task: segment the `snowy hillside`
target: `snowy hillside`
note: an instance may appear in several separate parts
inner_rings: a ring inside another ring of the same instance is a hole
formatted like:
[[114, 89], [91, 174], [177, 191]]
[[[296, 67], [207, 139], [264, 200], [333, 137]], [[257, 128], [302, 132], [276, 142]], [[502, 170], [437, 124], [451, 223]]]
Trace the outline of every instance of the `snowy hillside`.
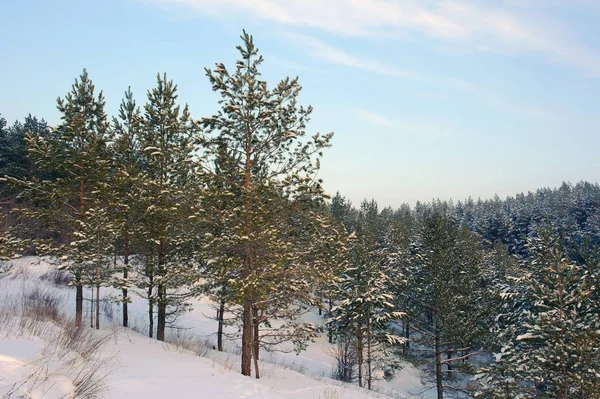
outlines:
[[[385, 397], [406, 398], [419, 397], [415, 393], [423, 389], [414, 368], [405, 366], [391, 382], [379, 381], [379, 394], [329, 379], [333, 364], [326, 338], [321, 337], [300, 354], [266, 353], [262, 361], [262, 378], [258, 380], [239, 375], [239, 355], [235, 353], [222, 353], [212, 349], [216, 321], [209, 319], [214, 310], [206, 300], [194, 302], [192, 310], [184, 315], [176, 324], [183, 329], [171, 331], [170, 340], [177, 344], [168, 344], [151, 339], [139, 332], [146, 331], [144, 302], [135, 298], [130, 307], [134, 330], [119, 327], [119, 306], [104, 302], [102, 326], [100, 332], [86, 327], [81, 337], [70, 337], [74, 334], [72, 325], [59, 314], [44, 315], [50, 309], [60, 309], [60, 313], [72, 316], [74, 305], [74, 290], [64, 285], [57, 287], [53, 267], [37, 258], [30, 257], [12, 261], [12, 270], [0, 279], [0, 394], [9, 397], [37, 397], [51, 398], [72, 397], [76, 389], [88, 389], [89, 394], [80, 397], [133, 398], [331, 398], [370, 398]], [[103, 288], [102, 298], [118, 293]], [[235, 352], [235, 342], [229, 342], [229, 351]], [[317, 314], [308, 314], [315, 322], [320, 322]]]

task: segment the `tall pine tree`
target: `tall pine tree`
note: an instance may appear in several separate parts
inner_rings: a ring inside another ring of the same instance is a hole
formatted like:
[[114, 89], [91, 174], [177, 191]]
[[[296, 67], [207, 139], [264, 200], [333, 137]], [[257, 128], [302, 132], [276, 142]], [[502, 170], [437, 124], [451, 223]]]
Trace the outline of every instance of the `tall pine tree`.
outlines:
[[[95, 94], [95, 87], [85, 70], [74, 83], [70, 92], [63, 98], [58, 98], [57, 105], [62, 121], [51, 137], [40, 133], [31, 136], [28, 140], [29, 155], [32, 162], [42, 169], [56, 171], [59, 177], [32, 176], [28, 179], [9, 178], [11, 182], [22, 186], [21, 196], [28, 199], [33, 207], [20, 209], [23, 218], [32, 218], [38, 221], [37, 227], [46, 230], [51, 245], [38, 243], [38, 248], [41, 252], [57, 255], [62, 267], [72, 273], [76, 290], [76, 322], [81, 325], [83, 314], [83, 287], [87, 284], [99, 285], [103, 274], [100, 269], [108, 265], [102, 259], [107, 255], [104, 237], [112, 234], [112, 225], [100, 216], [106, 214], [107, 204], [104, 197], [106, 193], [109, 169], [109, 155], [107, 147], [109, 124], [104, 110], [105, 104], [102, 92]], [[44, 236], [39, 232], [35, 232], [34, 237]], [[106, 222], [99, 224], [99, 218]]]
[[148, 91], [148, 100], [144, 107], [144, 112], [140, 139], [142, 173], [140, 177], [138, 196], [143, 212], [139, 217], [140, 258], [142, 267], [140, 275], [142, 279], [138, 284], [147, 292], [149, 304], [150, 337], [152, 336], [153, 318], [153, 310], [156, 305], [157, 324], [156, 339], [165, 340], [167, 321], [185, 309], [189, 294], [182, 292], [181, 288], [194, 283], [198, 275], [192, 260], [195, 237], [192, 237], [188, 221], [198, 200], [196, 196], [195, 150], [194, 139], [197, 129], [190, 116], [188, 105], [182, 109], [177, 103], [177, 86], [164, 75], [158, 74], [156, 87]]
[[[242, 343], [241, 373], [251, 375], [253, 357], [257, 378], [260, 345], [280, 344], [284, 341], [291, 341], [299, 345], [310, 335], [305, 325], [296, 320], [299, 313], [305, 309], [318, 279], [327, 274], [325, 267], [313, 267], [318, 255], [315, 250], [315, 242], [330, 225], [330, 220], [318, 214], [324, 195], [320, 180], [316, 179], [322, 149], [328, 146], [333, 134], [322, 135], [317, 134], [306, 140], [305, 128], [313, 108], [298, 106], [297, 99], [301, 89], [297, 79], [286, 78], [272, 89], [267, 88], [267, 82], [260, 80], [259, 68], [263, 61], [251, 36], [244, 32], [242, 36], [243, 45], [236, 47], [242, 56], [232, 74], [223, 64], [217, 64], [215, 70], [206, 69], [213, 90], [221, 95], [221, 111], [202, 121], [206, 135], [202, 143], [207, 149], [207, 158], [214, 158], [223, 144], [233, 155], [236, 161], [232, 171], [238, 178], [232, 179], [220, 195], [232, 197], [239, 194], [233, 206], [220, 212], [219, 224], [224, 229], [207, 242], [208, 258], [232, 269], [226, 273], [237, 276], [231, 287], [237, 304], [241, 305]], [[216, 174], [206, 161], [205, 173], [213, 179], [225, 178]], [[276, 317], [284, 323], [278, 326], [269, 322]], [[267, 329], [267, 333], [260, 335], [260, 325]], [[205, 209], [211, 209], [211, 201], [206, 201]]]

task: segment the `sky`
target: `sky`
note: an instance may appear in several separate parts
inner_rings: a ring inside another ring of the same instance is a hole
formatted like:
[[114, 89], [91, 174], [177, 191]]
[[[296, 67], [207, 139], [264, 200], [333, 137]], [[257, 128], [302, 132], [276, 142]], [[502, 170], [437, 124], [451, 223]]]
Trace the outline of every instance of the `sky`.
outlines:
[[61, 122], [55, 99], [66, 94], [77, 76], [86, 67], [98, 90], [104, 90], [109, 114], [114, 115], [126, 89], [130, 85], [139, 104], [145, 102], [145, 92], [154, 86], [157, 73], [165, 73], [179, 85], [179, 102], [189, 104], [193, 118], [208, 116], [218, 110], [218, 96], [212, 92], [203, 68], [222, 62], [233, 70], [243, 28], [251, 34], [264, 57], [263, 76], [272, 87], [285, 76], [299, 76], [303, 90], [299, 102], [315, 107], [307, 133], [335, 131], [332, 147], [325, 152], [320, 173], [330, 194], [339, 191], [357, 206], [363, 198], [374, 198], [383, 207], [439, 199], [491, 198], [558, 186], [563, 182], [600, 181], [600, 24], [600, 2], [593, 0], [480, 0], [476, 1], [394, 0], [114, 0], [92, 1], [70, 0], [22, 0], [3, 2], [0, 29], [0, 114], [11, 123], [30, 113], [55, 125]]

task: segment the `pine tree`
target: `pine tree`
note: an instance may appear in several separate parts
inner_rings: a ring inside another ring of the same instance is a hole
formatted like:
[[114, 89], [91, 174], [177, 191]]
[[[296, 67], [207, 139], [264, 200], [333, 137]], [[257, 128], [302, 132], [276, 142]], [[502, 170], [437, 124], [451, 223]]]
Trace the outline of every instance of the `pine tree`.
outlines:
[[[222, 223], [222, 215], [229, 210], [240, 206], [241, 189], [243, 178], [238, 172], [235, 151], [229, 150], [223, 142], [217, 148], [217, 152], [214, 161], [214, 173], [216, 177], [207, 179], [204, 195], [205, 210], [200, 221], [204, 226], [200, 228], [212, 239], [207, 241], [207, 245], [211, 245], [214, 240], [225, 240], [229, 230]], [[213, 300], [216, 305], [217, 335], [217, 350], [224, 351], [224, 328], [226, 323], [225, 316], [226, 311], [236, 302], [234, 296], [235, 294], [231, 288], [231, 282], [239, 277], [235, 265], [237, 258], [233, 258], [233, 265], [227, 258], [236, 252], [236, 248], [225, 245], [222, 248], [222, 256], [204, 261], [203, 274], [207, 276], [203, 289], [203, 293]], [[198, 222], [198, 214], [193, 218]]]
[[[11, 183], [22, 186], [21, 196], [30, 200], [33, 207], [21, 209], [21, 216], [38, 220], [38, 226], [46, 230], [50, 244], [38, 242], [38, 251], [56, 255], [60, 261], [62, 268], [72, 273], [74, 277], [73, 284], [76, 288], [76, 322], [81, 326], [83, 314], [83, 285], [99, 285], [103, 274], [101, 270], [108, 265], [103, 261], [107, 247], [102, 240], [111, 234], [112, 226], [104, 218], [107, 203], [102, 197], [106, 193], [109, 162], [107, 146], [108, 134], [108, 121], [104, 110], [105, 102], [102, 92], [95, 96], [95, 88], [85, 69], [65, 98], [58, 98], [57, 106], [62, 115], [62, 122], [51, 136], [36, 133], [28, 139], [30, 160], [42, 169], [56, 171], [60, 177], [34, 176], [27, 180], [10, 178]], [[34, 232], [34, 237], [39, 238], [42, 234]], [[100, 219], [106, 223], [98, 223]]]
[[[16, 121], [11, 127], [6, 127], [6, 122], [2, 117], [0, 120], [0, 177], [7, 176], [20, 179], [27, 179], [38, 171], [27, 155], [27, 139], [28, 135], [41, 135], [46, 137], [50, 135], [50, 130], [46, 123], [43, 119], [39, 120], [30, 114], [25, 119], [23, 123]], [[9, 191], [9, 185], [2, 188], [0, 194], [15, 196], [15, 194]]]
[[153, 309], [156, 304], [157, 322], [156, 338], [164, 341], [167, 323], [187, 308], [186, 300], [191, 294], [182, 292], [181, 288], [193, 283], [198, 279], [197, 269], [192, 260], [195, 238], [188, 229], [188, 219], [193, 213], [194, 206], [198, 200], [195, 196], [196, 179], [194, 153], [194, 139], [197, 129], [190, 116], [188, 105], [182, 109], [177, 103], [177, 86], [165, 75], [157, 75], [157, 86], [148, 92], [148, 101], [144, 107], [144, 115], [140, 137], [142, 173], [140, 177], [138, 196], [143, 213], [139, 218], [140, 259], [143, 263], [140, 275], [144, 279], [137, 284], [147, 293], [149, 304], [150, 337], [152, 336], [153, 320]]
[[[320, 301], [319, 314], [323, 313], [321, 309], [326, 308], [323, 316], [326, 322], [328, 330], [328, 340], [331, 345], [333, 343], [335, 326], [332, 322], [335, 316], [331, 311], [339, 301], [339, 278], [327, 280], [320, 291]], [[347, 235], [356, 230], [354, 210], [350, 201], [338, 192], [331, 200], [329, 211], [332, 216], [334, 222], [338, 224], [341, 231], [344, 231]], [[332, 259], [338, 265], [340, 272], [346, 269], [350, 258], [347, 251], [342, 251], [332, 255]], [[340, 350], [348, 352], [350, 348], [347, 344], [351, 338], [351, 335], [344, 335], [348, 338], [345, 343], [338, 345]], [[350, 383], [351, 379], [340, 378]], [[338, 343], [340, 337], [338, 333]], [[337, 376], [341, 377], [342, 373]]]
[[[6, 127], [7, 123], [5, 118], [3, 118], [0, 113], [0, 168], [4, 169], [3, 165], [6, 165], [6, 157], [4, 148], [7, 146], [7, 133]], [[4, 209], [1, 209], [2, 213], [2, 230], [7, 229], [8, 225], [8, 206], [6, 206], [6, 215]], [[6, 252], [5, 245], [5, 234], [2, 234], [2, 238], [0, 238], [0, 244], [4, 244], [0, 248], [0, 256], [7, 256], [3, 253]], [[0, 179], [7, 173], [0, 171]], [[5, 207], [4, 201], [1, 202], [3, 208]], [[2, 191], [6, 190], [3, 184]], [[1, 192], [0, 195], [4, 195]]]
[[501, 316], [498, 334], [503, 346], [495, 356], [495, 362], [485, 373], [479, 395], [483, 397], [498, 398], [518, 397], [529, 398], [545, 397], [550, 398], [600, 398], [599, 384], [600, 352], [598, 346], [600, 322], [596, 304], [593, 298], [597, 289], [589, 268], [578, 265], [566, 258], [560, 244], [549, 234], [544, 232], [538, 237], [530, 239], [529, 246], [534, 256], [533, 262], [524, 262], [525, 275], [516, 279], [514, 287], [506, 297], [509, 311]]
[[409, 205], [404, 204], [393, 215], [389, 226], [386, 230], [383, 238], [384, 242], [384, 250], [382, 255], [387, 265], [389, 265], [390, 291], [394, 296], [396, 300], [396, 308], [405, 312], [402, 322], [403, 334], [405, 341], [404, 355], [408, 355], [408, 350], [410, 346], [411, 325], [410, 320], [416, 316], [413, 311], [415, 299], [415, 277], [417, 273], [415, 266], [410, 257], [411, 250], [411, 246], [415, 241], [418, 228], [417, 221], [410, 209]]
[[477, 353], [474, 349], [486, 327], [478, 323], [480, 309], [476, 305], [481, 298], [480, 280], [483, 268], [482, 250], [479, 237], [465, 227], [460, 228], [446, 203], [434, 203], [424, 210], [422, 216], [422, 224], [414, 250], [414, 257], [418, 268], [415, 283], [418, 290], [415, 296], [415, 304], [422, 316], [415, 325], [420, 331], [421, 335], [419, 342], [433, 349], [433, 361], [435, 382], [438, 398], [442, 399], [446, 390], [452, 389], [449, 383], [444, 385], [444, 381], [453, 379], [452, 374], [458, 372], [453, 367]]
[[[235, 154], [235, 174], [240, 178], [230, 182], [231, 186], [223, 190], [222, 195], [230, 197], [239, 193], [235, 206], [221, 212], [219, 225], [224, 229], [218, 236], [211, 236], [206, 244], [210, 251], [205, 257], [233, 270], [225, 273], [238, 277], [230, 287], [243, 312], [239, 316], [242, 326], [242, 374], [250, 376], [253, 358], [257, 378], [259, 377], [258, 360], [260, 345], [278, 345], [291, 340], [299, 350], [303, 342], [312, 335], [310, 327], [296, 319], [314, 300], [311, 287], [318, 286], [317, 280], [327, 274], [325, 266], [320, 268], [312, 263], [319, 258], [313, 247], [321, 232], [329, 228], [330, 220], [318, 214], [324, 196], [320, 181], [315, 178], [322, 149], [328, 146], [333, 134], [322, 135], [317, 134], [306, 140], [304, 131], [312, 109], [296, 105], [301, 88], [297, 79], [285, 79], [272, 89], [268, 89], [265, 80], [261, 82], [259, 68], [264, 59], [259, 54], [251, 36], [244, 32], [242, 36], [243, 45], [237, 47], [242, 59], [237, 62], [235, 72], [231, 74], [223, 64], [217, 64], [215, 70], [206, 69], [212, 88], [221, 95], [221, 110], [216, 114], [203, 120], [206, 136], [202, 143], [207, 149], [207, 158], [214, 158], [222, 145]], [[215, 179], [220, 178], [206, 162], [205, 173]], [[271, 323], [272, 318], [281, 320], [281, 326]], [[212, 205], [208, 199], [204, 209], [210, 209]], [[260, 327], [266, 331], [260, 335]]]
[[119, 108], [118, 118], [113, 118], [113, 130], [116, 136], [112, 150], [113, 160], [111, 182], [113, 190], [112, 216], [120, 231], [118, 242], [118, 247], [114, 254], [121, 253], [123, 258], [122, 273], [122, 278], [115, 280], [114, 285], [122, 289], [122, 295], [120, 301], [122, 305], [122, 325], [127, 328], [129, 323], [128, 310], [130, 281], [129, 274], [131, 270], [131, 258], [135, 244], [136, 230], [139, 226], [137, 219], [141, 213], [139, 197], [142, 165], [141, 160], [140, 135], [142, 134], [143, 120], [141, 112], [134, 99], [130, 88], [128, 88]]
[[339, 304], [332, 309], [333, 318], [331, 323], [343, 340], [351, 335], [356, 347], [356, 355], [359, 387], [364, 385], [372, 390], [375, 370], [386, 367], [387, 350], [395, 345], [404, 343], [405, 339], [394, 333], [390, 328], [390, 323], [404, 317], [404, 313], [396, 311], [395, 299], [391, 292], [390, 276], [391, 272], [383, 254], [381, 238], [381, 222], [376, 203], [364, 201], [361, 205], [361, 209], [357, 223], [357, 231], [353, 232], [353, 244], [350, 250], [351, 261], [343, 272], [339, 282]]

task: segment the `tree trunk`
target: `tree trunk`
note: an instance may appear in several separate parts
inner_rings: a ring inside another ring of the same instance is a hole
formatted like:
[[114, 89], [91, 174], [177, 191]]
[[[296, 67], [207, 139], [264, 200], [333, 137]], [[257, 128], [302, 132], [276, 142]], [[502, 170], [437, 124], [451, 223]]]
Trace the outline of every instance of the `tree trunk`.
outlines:
[[166, 289], [162, 284], [158, 284], [158, 292], [157, 315], [157, 340], [163, 341], [165, 340], [166, 320], [166, 302], [165, 293]]
[[439, 320], [439, 309], [436, 304], [434, 311], [435, 337], [435, 357], [436, 375], [437, 399], [443, 399], [443, 387], [442, 374], [441, 351], [440, 337]]
[[[161, 341], [165, 341], [166, 319], [166, 289], [161, 280], [157, 288], [158, 299], [157, 300], [157, 339]], [[158, 275], [162, 278], [164, 278], [166, 273], [166, 239], [164, 238], [166, 235], [166, 226], [163, 226], [163, 237], [160, 241], [158, 251]]]
[[154, 301], [152, 298], [153, 288], [152, 284], [148, 289], [148, 305], [149, 327], [149, 337], [153, 339], [154, 321], [153, 316], [154, 310]]
[[100, 330], [100, 303], [99, 299], [100, 291], [100, 284], [97, 284], [96, 287], [96, 329]]
[[220, 305], [218, 310], [217, 311], [218, 328], [217, 337], [217, 345], [218, 351], [223, 352], [223, 329], [224, 317], [225, 303], [224, 299], [221, 299]]
[[410, 346], [409, 344], [410, 328], [410, 324], [408, 314], [407, 314], [405, 318], [405, 324], [404, 322], [405, 332], [405, 339], [406, 337], [405, 347], [407, 350]]
[[[452, 365], [450, 361], [448, 361], [447, 364], [447, 372], [449, 378], [451, 375], [452, 369]], [[447, 360], [450, 360], [452, 357], [450, 348], [448, 348], [446, 352]]]
[[406, 338], [406, 342], [404, 342], [404, 349], [403, 347], [404, 354], [408, 354], [409, 353], [410, 345], [409, 336], [410, 338], [410, 321], [408, 318], [408, 313], [404, 319], [404, 338]]
[[253, 349], [252, 347], [253, 352], [254, 364], [255, 374], [255, 378], [258, 379], [260, 378], [259, 359], [259, 350], [258, 331], [258, 327], [257, 323], [254, 323], [254, 332]]
[[[253, 308], [252, 303], [253, 301], [251, 289], [249, 287], [243, 294], [243, 323], [242, 342], [241, 371], [244, 376], [251, 376], [251, 365], [253, 337]], [[246, 239], [248, 241], [252, 234], [252, 222], [251, 213], [252, 205], [250, 196], [251, 186], [252, 158], [252, 132], [247, 124], [245, 134], [246, 138], [245, 147], [245, 165], [244, 172], [245, 176], [244, 191], [244, 224]], [[249, 241], [245, 243], [242, 276], [245, 284], [250, 276], [251, 277], [253, 271], [251, 246]]]
[[255, 361], [259, 360], [259, 351], [260, 349], [259, 332], [258, 313], [258, 309], [255, 307], [253, 307], [253, 329], [254, 327], [253, 334], [253, 356], [255, 360]]
[[357, 342], [357, 353], [358, 373], [358, 377], [359, 387], [363, 387], [363, 376], [362, 372], [363, 358], [363, 342], [362, 329], [360, 325], [358, 325], [357, 328], [356, 332]]
[[81, 327], [83, 324], [83, 287], [81, 284], [81, 273], [75, 273], [75, 283], [77, 284], [75, 287], [75, 324]]
[[244, 303], [243, 320], [242, 343], [241, 366], [241, 373], [246, 376], [251, 376], [252, 340], [253, 342], [252, 310], [252, 306], [250, 301], [247, 297]]
[[[76, 325], [81, 327], [83, 324], [83, 288], [81, 278], [81, 272], [75, 273], [76, 291]], [[84, 182], [82, 178], [80, 178], [80, 190], [79, 194], [80, 198], [80, 220], [84, 220], [85, 211], [84, 188]]]
[[128, 291], [125, 287], [122, 290], [123, 301], [122, 306], [123, 318], [122, 323], [123, 327], [127, 328], [128, 326], [128, 305], [127, 301]]
[[100, 293], [100, 270], [98, 267], [96, 270], [97, 285], [96, 283], [96, 329], [99, 330], [100, 328], [100, 303], [99, 299]]
[[[122, 303], [123, 323], [123, 327], [128, 327], [128, 292], [127, 288], [122, 288], [122, 297], [123, 301]], [[123, 274], [123, 278], [126, 283], [128, 276], [129, 252], [129, 241], [128, 234], [126, 231], [125, 236], [124, 261]]]
[[370, 315], [368, 315], [367, 326], [367, 386], [370, 391], [372, 388], [372, 362], [371, 355], [372, 357], [371, 348], [371, 332]]
[[89, 308], [90, 314], [90, 328], [94, 328], [94, 288], [92, 284], [90, 287], [90, 296], [91, 294], [90, 303], [90, 310]]
[[[333, 342], [333, 329], [331, 325], [330, 325], [328, 329], [328, 340], [331, 345]], [[333, 308], [333, 302], [331, 296], [332, 295], [329, 295], [328, 302], [329, 302], [328, 311], [328, 317], [330, 317], [332, 308]]]

